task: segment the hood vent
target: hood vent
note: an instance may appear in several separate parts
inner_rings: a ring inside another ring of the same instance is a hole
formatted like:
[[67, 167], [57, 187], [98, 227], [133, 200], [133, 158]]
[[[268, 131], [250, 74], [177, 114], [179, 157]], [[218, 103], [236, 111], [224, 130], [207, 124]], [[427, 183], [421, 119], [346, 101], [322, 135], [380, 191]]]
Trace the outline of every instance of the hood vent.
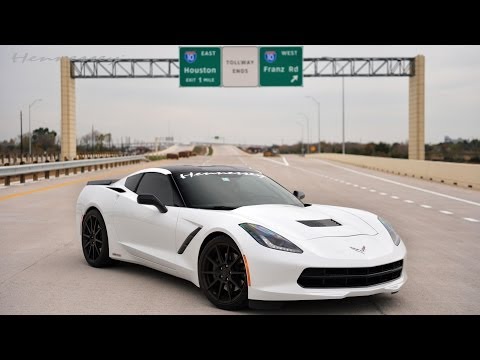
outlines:
[[330, 219], [326, 219], [322, 220], [312, 220], [298, 221], [298, 222], [310, 227], [326, 227], [341, 226], [341, 224], [334, 220]]

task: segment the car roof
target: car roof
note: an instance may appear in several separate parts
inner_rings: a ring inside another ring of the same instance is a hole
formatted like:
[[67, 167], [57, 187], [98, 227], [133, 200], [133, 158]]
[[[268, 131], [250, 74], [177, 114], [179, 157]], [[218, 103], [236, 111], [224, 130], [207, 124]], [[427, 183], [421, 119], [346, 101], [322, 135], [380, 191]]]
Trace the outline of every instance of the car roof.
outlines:
[[191, 165], [174, 165], [170, 166], [165, 166], [161, 168], [170, 171], [173, 175], [177, 175], [183, 173], [187, 173], [194, 172], [192, 173], [203, 172], [259, 172], [255, 170], [244, 167], [237, 166], [215, 165], [208, 165], [203, 166]]

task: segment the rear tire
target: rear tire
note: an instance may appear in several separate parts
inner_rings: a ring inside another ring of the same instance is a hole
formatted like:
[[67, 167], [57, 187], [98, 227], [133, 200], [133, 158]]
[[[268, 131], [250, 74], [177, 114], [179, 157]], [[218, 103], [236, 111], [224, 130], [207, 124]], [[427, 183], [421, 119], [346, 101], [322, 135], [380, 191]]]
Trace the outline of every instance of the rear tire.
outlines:
[[222, 235], [215, 238], [208, 243], [200, 254], [199, 261], [198, 270], [200, 286], [205, 295], [216, 307], [226, 310], [240, 310], [248, 307], [248, 295], [247, 276], [242, 254], [233, 240], [229, 236]]
[[84, 217], [82, 223], [82, 247], [84, 256], [88, 264], [93, 267], [99, 268], [111, 265], [113, 261], [109, 256], [108, 236], [105, 223], [101, 214], [97, 209], [91, 209]]

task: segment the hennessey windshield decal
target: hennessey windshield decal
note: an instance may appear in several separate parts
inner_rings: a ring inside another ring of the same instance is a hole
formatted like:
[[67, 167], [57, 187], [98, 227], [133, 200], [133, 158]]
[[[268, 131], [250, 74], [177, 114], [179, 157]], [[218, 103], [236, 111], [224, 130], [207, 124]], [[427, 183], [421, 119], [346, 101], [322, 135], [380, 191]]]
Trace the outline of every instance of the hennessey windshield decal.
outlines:
[[192, 178], [198, 176], [219, 175], [241, 175], [252, 176], [256, 176], [260, 178], [265, 178], [265, 175], [261, 174], [262, 173], [248, 172], [199, 172], [195, 173], [191, 172], [190, 173], [184, 174], [180, 174], [180, 178], [183, 179]]

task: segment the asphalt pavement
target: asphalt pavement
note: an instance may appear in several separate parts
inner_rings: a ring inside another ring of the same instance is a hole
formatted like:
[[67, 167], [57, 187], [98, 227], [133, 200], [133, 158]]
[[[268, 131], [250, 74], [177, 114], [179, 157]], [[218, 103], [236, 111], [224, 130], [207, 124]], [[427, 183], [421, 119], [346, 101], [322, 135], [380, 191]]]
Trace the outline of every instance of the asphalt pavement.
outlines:
[[[368, 210], [388, 219], [402, 237], [408, 249], [407, 270], [410, 279], [398, 294], [322, 301], [304, 301], [287, 303], [282, 309], [269, 313], [292, 314], [480, 314], [480, 204], [480, 192], [427, 181], [388, 174], [324, 160], [293, 155], [273, 158], [246, 154], [234, 146], [214, 146], [213, 156], [199, 156], [187, 159], [161, 161], [62, 177], [6, 187], [0, 185], [0, 314], [230, 314], [212, 306], [193, 284], [145, 267], [123, 263], [104, 269], [95, 269], [88, 266], [74, 234], [75, 222], [75, 203], [79, 193], [87, 181], [92, 179], [117, 178], [142, 168], [170, 164], [241, 165], [262, 171], [291, 190], [303, 190], [306, 194], [305, 202], [352, 207]], [[247, 310], [236, 314], [257, 314], [265, 311]]]

